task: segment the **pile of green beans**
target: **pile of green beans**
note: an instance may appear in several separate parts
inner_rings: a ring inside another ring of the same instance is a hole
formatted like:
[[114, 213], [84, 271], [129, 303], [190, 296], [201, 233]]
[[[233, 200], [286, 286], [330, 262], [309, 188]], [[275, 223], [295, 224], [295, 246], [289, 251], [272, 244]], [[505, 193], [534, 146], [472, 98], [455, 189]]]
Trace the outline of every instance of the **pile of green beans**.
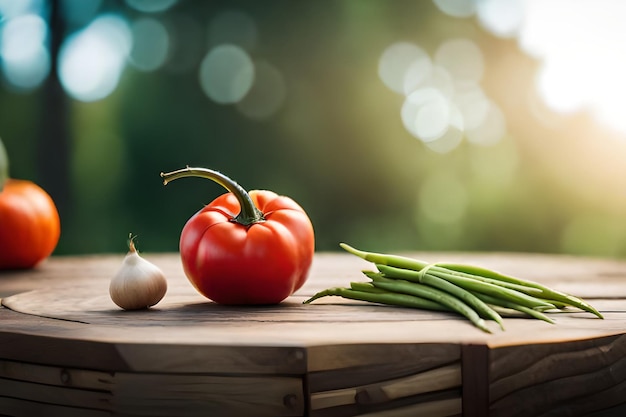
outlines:
[[554, 320], [546, 315], [546, 311], [573, 307], [591, 313], [599, 318], [603, 318], [602, 314], [588, 303], [578, 297], [555, 290], [535, 282], [506, 275], [484, 268], [463, 264], [441, 263], [430, 264], [416, 259], [395, 255], [361, 251], [341, 242], [340, 246], [346, 251], [374, 264], [378, 271], [362, 271], [372, 281], [350, 283], [350, 288], [330, 288], [316, 294], [303, 303], [307, 304], [326, 296], [335, 296], [374, 303], [457, 313], [467, 318], [477, 327], [486, 332], [491, 333], [484, 320], [493, 320], [504, 331], [503, 321], [499, 312], [513, 310], [526, 316], [554, 324]]

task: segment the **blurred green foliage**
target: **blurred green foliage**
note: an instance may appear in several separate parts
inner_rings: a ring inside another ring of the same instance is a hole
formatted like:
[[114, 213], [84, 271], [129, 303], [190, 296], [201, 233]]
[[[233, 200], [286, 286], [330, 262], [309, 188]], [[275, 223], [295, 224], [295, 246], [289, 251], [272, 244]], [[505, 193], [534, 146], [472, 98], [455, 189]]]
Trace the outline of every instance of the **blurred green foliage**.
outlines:
[[[472, 19], [455, 19], [442, 15], [430, 2], [400, 1], [240, 1], [234, 2], [186, 0], [158, 16], [163, 19], [183, 16], [195, 20], [201, 29], [187, 71], [169, 71], [165, 68], [148, 73], [127, 68], [117, 89], [105, 99], [90, 103], [70, 102], [71, 160], [70, 202], [62, 215], [62, 234], [56, 255], [125, 251], [128, 233], [137, 234], [139, 247], [146, 252], [177, 251], [179, 233], [188, 218], [223, 191], [218, 185], [199, 179], [186, 179], [164, 187], [158, 173], [190, 165], [209, 167], [227, 174], [247, 189], [269, 189], [292, 197], [304, 207], [314, 223], [318, 251], [337, 250], [339, 241], [374, 250], [458, 250], [564, 252], [617, 256], [625, 255], [626, 231], [610, 224], [624, 224], [617, 201], [610, 210], [595, 199], [582, 200], [572, 187], [568, 189], [537, 154], [557, 155], [569, 131], [549, 129], [531, 122], [530, 110], [520, 104], [520, 93], [529, 90], [537, 64], [517, 50], [514, 41], [496, 38], [482, 31]], [[499, 143], [485, 148], [464, 142], [451, 153], [440, 154], [430, 151], [403, 129], [400, 113], [402, 98], [386, 89], [376, 70], [381, 52], [392, 43], [406, 38], [432, 51], [443, 39], [469, 37], [482, 46], [486, 65], [484, 87], [502, 107], [507, 117], [509, 134]], [[250, 56], [271, 62], [283, 74], [287, 96], [280, 110], [266, 121], [248, 119], [231, 105], [220, 105], [209, 100], [199, 86], [197, 67], [210, 46], [205, 38], [207, 24], [218, 11], [235, 8], [253, 17], [259, 38]], [[38, 128], [42, 112], [55, 111], [41, 106], [43, 89], [25, 94], [0, 88], [0, 133], [11, 159], [11, 175], [43, 183], [54, 182], [54, 173], [40, 171], [35, 154], [40, 141], [53, 140]], [[613, 230], [608, 245], [581, 244], [589, 230]], [[139, 13], [119, 2], [105, 1], [101, 7], [133, 18]], [[537, 151], [539, 136], [556, 144]], [[515, 74], [501, 65], [504, 59], [514, 63]]]

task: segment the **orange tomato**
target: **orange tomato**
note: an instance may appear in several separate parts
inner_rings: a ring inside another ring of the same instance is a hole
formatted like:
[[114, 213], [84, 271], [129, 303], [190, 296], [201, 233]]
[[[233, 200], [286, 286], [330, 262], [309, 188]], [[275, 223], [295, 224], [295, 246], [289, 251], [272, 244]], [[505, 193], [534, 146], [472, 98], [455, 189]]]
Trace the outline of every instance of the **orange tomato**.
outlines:
[[0, 193], [0, 269], [24, 269], [33, 267], [46, 258], [54, 251], [60, 237], [60, 219], [56, 206], [52, 199], [42, 188], [30, 181], [13, 179], [9, 179], [4, 183], [4, 187]]

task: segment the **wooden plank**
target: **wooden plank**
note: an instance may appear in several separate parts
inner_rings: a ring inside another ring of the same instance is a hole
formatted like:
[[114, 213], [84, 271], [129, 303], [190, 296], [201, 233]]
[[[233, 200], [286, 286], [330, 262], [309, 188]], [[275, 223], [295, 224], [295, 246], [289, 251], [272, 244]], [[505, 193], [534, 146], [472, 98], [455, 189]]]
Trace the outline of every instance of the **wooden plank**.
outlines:
[[[63, 336], [64, 326], [60, 328], [41, 319], [21, 317], [18, 321], [22, 325], [17, 325], [14, 330], [7, 329], [11, 323], [6, 319], [2, 324], [4, 329], [0, 331], [0, 358], [24, 362], [47, 364], [52, 364], [59, 367], [66, 367], [107, 371], [112, 370], [129, 370], [127, 363], [118, 353], [115, 346], [110, 344], [73, 338], [69, 340]], [[47, 330], [55, 334], [57, 329], [60, 330], [55, 337], [31, 334], [27, 332], [35, 333]], [[3, 319], [14, 315], [9, 312], [0, 310]], [[29, 322], [33, 323], [33, 327], [27, 326]]]
[[376, 344], [356, 344], [313, 346], [307, 350], [307, 368], [309, 375], [309, 387], [311, 392], [324, 391], [340, 388], [346, 388], [416, 374], [429, 369], [456, 362], [460, 360], [460, 346], [453, 344], [437, 344], [433, 343], [413, 344], [390, 344], [378, 343]]
[[493, 353], [494, 359], [491, 366], [490, 400], [494, 402], [511, 393], [549, 381], [588, 374], [606, 369], [610, 370], [613, 378], [626, 378], [626, 375], [614, 375], [621, 362], [626, 356], [626, 335], [550, 345], [534, 345], [503, 348], [506, 353], [499, 354], [499, 348]]
[[[604, 369], [592, 373], [562, 378], [535, 385], [515, 392], [491, 404], [489, 410], [489, 415], [495, 417], [509, 417], [548, 414], [555, 413], [560, 410], [561, 415], [583, 415], [581, 408], [594, 411], [613, 406], [624, 404], [624, 395], [626, 391], [626, 359], [613, 370]], [[523, 410], [516, 406], [524, 403]], [[578, 401], [584, 397], [585, 401]]]
[[64, 368], [52, 366], [47, 366], [0, 359], [0, 378], [2, 378], [48, 385], [53, 386], [61, 386], [92, 390], [108, 391], [113, 383], [114, 374], [110, 372], [100, 372], [80, 369]]
[[385, 411], [380, 411], [371, 413], [361, 414], [360, 417], [413, 417], [417, 416], [444, 417], [457, 416], [461, 414], [462, 407], [460, 398], [454, 398], [443, 400], [430, 402], [426, 402]]
[[304, 349], [296, 347], [252, 346], [237, 346], [219, 345], [215, 346], [191, 345], [131, 344], [117, 344], [117, 350], [136, 372], [211, 373], [267, 374], [300, 375], [306, 372], [306, 354]]
[[30, 417], [36, 416], [57, 417], [111, 417], [112, 415], [109, 411], [70, 407], [36, 402], [33, 401], [6, 397], [0, 394], [0, 415], [5, 416]]
[[449, 389], [461, 386], [461, 371], [460, 362], [405, 377], [389, 380], [374, 384], [361, 385], [350, 388], [312, 393], [310, 399], [310, 406], [312, 410], [317, 410], [351, 404], [364, 404], [383, 403], [424, 393]]
[[[305, 415], [312, 417], [350, 417], [366, 415], [374, 413], [388, 413], [384, 415], [394, 416], [396, 412], [400, 413], [411, 412], [427, 409], [434, 404], [436, 409], [446, 404], [453, 403], [459, 405], [459, 409], [449, 415], [461, 415], [461, 410], [460, 406], [462, 402], [460, 389], [457, 388], [449, 390], [430, 392], [383, 402], [369, 402], [365, 401], [331, 407], [315, 410], [310, 410]], [[446, 415], [448, 411], [439, 411], [434, 414], [439, 414]]]
[[112, 392], [111, 404], [116, 412], [126, 415], [155, 417], [220, 415], [221, 416], [302, 416], [304, 411], [304, 391], [301, 379], [275, 376], [261, 377], [193, 375], [126, 374], [116, 374]]
[[84, 408], [102, 410], [110, 410], [111, 394], [107, 392], [84, 390], [26, 382], [0, 378], [0, 392], [3, 396], [41, 403], [64, 406], [75, 408]]
[[147, 374], [119, 373], [111, 374], [75, 369], [66, 369], [7, 361], [0, 361], [0, 394], [14, 399], [40, 404], [39, 409], [63, 407], [109, 411], [122, 415], [153, 416], [190, 416], [212, 414], [229, 415], [282, 416], [299, 416], [303, 414], [305, 400], [302, 378], [273, 376], [259, 377], [249, 377], [242, 375], [220, 376], [196, 374]]

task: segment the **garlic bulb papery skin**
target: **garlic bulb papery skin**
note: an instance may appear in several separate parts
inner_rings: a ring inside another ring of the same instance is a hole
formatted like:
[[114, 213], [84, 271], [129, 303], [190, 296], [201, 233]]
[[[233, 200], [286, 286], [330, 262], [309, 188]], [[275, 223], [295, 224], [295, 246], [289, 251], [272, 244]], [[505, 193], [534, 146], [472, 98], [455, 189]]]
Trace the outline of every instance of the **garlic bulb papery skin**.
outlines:
[[167, 282], [162, 270], [152, 263], [142, 258], [136, 250], [132, 238], [129, 245], [130, 251], [125, 257], [120, 269], [110, 282], [109, 291], [112, 301], [122, 309], [129, 310], [146, 309], [158, 303], [164, 296], [167, 290]]

